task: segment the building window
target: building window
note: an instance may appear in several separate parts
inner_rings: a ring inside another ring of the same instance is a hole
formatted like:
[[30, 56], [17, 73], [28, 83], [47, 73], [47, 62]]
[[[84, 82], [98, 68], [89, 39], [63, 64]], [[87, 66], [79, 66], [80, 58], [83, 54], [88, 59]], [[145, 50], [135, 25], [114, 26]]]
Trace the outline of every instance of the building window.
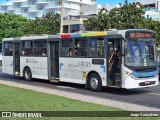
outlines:
[[20, 8], [20, 4], [18, 4], [17, 3], [16, 8]]
[[78, 24], [74, 25], [71, 25], [70, 28], [70, 32], [72, 33], [80, 30], [80, 25]]
[[39, 9], [40, 10], [44, 10], [44, 6], [40, 6]]
[[47, 47], [46, 40], [36, 40], [38, 41], [34, 41], [34, 51], [36, 56], [47, 56]]
[[92, 57], [104, 57], [104, 38], [102, 37], [96, 38], [98, 37], [90, 37], [89, 40], [89, 56]]
[[12, 46], [12, 42], [5, 42], [4, 45], [4, 55], [7, 56], [12, 56], [12, 49], [13, 51]]
[[28, 11], [28, 9], [24, 9], [24, 13], [27, 13]]

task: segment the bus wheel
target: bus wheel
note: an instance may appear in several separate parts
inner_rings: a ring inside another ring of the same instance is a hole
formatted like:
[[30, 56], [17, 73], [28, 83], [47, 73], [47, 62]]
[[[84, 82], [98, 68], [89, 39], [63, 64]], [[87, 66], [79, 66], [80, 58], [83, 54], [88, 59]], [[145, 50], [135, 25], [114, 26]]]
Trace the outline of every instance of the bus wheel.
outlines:
[[23, 76], [26, 81], [31, 81], [32, 79], [32, 73], [30, 69], [30, 68], [27, 67], [24, 69]]
[[102, 90], [102, 83], [100, 78], [98, 74], [94, 73], [93, 73], [89, 76], [88, 83], [88, 87], [91, 91], [98, 92]]

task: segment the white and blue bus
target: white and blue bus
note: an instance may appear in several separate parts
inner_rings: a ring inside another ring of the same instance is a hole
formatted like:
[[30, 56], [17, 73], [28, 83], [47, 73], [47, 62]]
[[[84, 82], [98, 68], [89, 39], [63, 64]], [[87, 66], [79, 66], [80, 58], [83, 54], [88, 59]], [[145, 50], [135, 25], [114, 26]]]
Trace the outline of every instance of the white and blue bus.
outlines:
[[18, 76], [22, 76], [26, 80], [30, 81], [33, 78], [43, 79], [48, 80], [52, 82], [68, 82], [72, 83], [85, 84], [90, 90], [95, 91], [100, 91], [103, 87], [124, 88], [129, 89], [150, 87], [158, 85], [158, 68], [156, 62], [156, 49], [155, 34], [153, 31], [144, 29], [130, 29], [128, 30], [123, 30], [99, 32], [89, 32], [77, 34], [78, 33], [64, 34], [53, 35], [37, 36], [29, 36], [14, 38], [4, 38], [2, 42], [2, 60], [3, 58], [2, 69], [3, 73], [6, 73]]

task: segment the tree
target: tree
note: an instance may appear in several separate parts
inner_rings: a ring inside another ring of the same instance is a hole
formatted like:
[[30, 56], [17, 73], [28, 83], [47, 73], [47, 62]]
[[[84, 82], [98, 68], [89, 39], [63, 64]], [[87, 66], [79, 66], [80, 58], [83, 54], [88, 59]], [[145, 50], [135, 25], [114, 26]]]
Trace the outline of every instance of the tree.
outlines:
[[25, 18], [19, 15], [12, 14], [6, 13], [2, 14], [0, 14], [0, 41], [2, 41], [2, 38], [15, 37], [17, 37], [25, 35], [25, 34], [27, 30], [27, 26], [29, 25], [29, 21]]
[[84, 27], [86, 27], [86, 29], [96, 31], [103, 31], [111, 28], [111, 20], [107, 10], [103, 8], [104, 9], [101, 9], [99, 13], [98, 14], [98, 15], [91, 17], [86, 20], [82, 21], [84, 22]]
[[128, 0], [125, 0], [125, 4], [123, 5], [121, 5], [121, 3], [119, 8], [115, 8], [111, 10], [104, 13], [103, 14], [102, 9], [98, 14], [98, 15], [91, 17], [84, 21], [84, 25], [87, 29], [92, 30], [97, 30], [101, 31], [109, 29], [116, 29], [120, 30], [125, 29], [132, 29], [136, 28], [145, 29], [150, 29], [156, 32], [157, 44], [157, 45], [160, 44], [160, 29], [159, 31], [160, 26], [160, 22], [158, 21], [153, 21], [152, 18], [145, 18], [144, 16], [143, 5], [138, 2], [128, 3]]
[[122, 6], [120, 3], [120, 8], [115, 8], [110, 11], [110, 15], [112, 22], [112, 28], [121, 29], [139, 28], [143, 28], [143, 21], [146, 19], [141, 15], [144, 15], [143, 6], [139, 3], [134, 3], [136, 2], [130, 3], [128, 3], [128, 0], [125, 0], [125, 4]]
[[47, 13], [47, 14], [42, 16], [42, 18], [38, 18], [38, 17], [34, 20], [30, 20], [30, 26], [29, 24], [27, 34], [39, 34], [37, 35], [44, 34], [56, 34], [60, 32], [60, 15], [56, 13], [57, 14], [51, 13]]

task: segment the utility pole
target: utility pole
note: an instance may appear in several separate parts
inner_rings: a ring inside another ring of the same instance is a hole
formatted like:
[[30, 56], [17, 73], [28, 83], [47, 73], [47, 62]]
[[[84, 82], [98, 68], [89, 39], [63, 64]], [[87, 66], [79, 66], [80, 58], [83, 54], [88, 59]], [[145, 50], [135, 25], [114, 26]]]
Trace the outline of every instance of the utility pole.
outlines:
[[63, 33], [63, 8], [64, 4], [63, 0], [61, 0], [61, 18], [60, 29], [60, 33]]

